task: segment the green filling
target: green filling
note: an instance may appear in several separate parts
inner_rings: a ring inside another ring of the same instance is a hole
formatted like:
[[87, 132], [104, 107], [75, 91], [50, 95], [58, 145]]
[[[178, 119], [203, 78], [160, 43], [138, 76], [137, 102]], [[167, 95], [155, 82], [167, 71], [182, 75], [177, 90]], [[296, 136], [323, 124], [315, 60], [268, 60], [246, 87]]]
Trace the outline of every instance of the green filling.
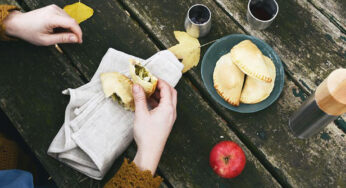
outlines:
[[145, 81], [151, 82], [151, 79], [150, 79], [148, 71], [143, 67], [138, 65], [135, 65], [135, 70], [136, 76], [137, 74], [140, 78], [141, 79]]
[[119, 105], [124, 106], [124, 104], [120, 97], [115, 93], [111, 96], [113, 100], [113, 101], [117, 102]]

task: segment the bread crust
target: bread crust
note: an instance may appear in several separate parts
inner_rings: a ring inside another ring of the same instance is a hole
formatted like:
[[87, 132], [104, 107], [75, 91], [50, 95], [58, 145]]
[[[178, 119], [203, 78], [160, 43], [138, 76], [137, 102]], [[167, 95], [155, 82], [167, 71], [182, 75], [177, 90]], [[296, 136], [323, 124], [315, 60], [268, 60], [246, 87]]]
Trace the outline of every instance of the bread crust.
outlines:
[[230, 104], [234, 106], [239, 106], [241, 92], [244, 80], [244, 74], [237, 66], [233, 64], [230, 54], [231, 53], [228, 53], [220, 58], [216, 64], [213, 75], [214, 87], [219, 95], [226, 101]]
[[269, 83], [273, 81], [268, 71], [261, 51], [260, 51], [256, 45], [249, 40], [244, 40], [238, 44], [233, 47], [230, 52], [231, 52], [231, 57], [233, 62], [247, 75]]

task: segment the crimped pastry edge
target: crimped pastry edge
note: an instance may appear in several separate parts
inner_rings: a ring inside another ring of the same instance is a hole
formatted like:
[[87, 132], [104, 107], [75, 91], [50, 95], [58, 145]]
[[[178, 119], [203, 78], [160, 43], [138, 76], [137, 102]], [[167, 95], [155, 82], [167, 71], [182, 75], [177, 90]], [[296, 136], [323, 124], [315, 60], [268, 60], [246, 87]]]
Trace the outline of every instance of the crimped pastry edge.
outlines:
[[224, 92], [221, 91], [217, 84], [214, 83], [214, 87], [219, 95], [227, 102], [232, 105], [235, 106], [239, 106], [240, 102], [240, 100], [236, 100], [229, 97], [228, 98], [224, 96]]
[[272, 78], [270, 77], [265, 76], [257, 73], [255, 73], [251, 71], [247, 68], [246, 67], [245, 65], [237, 61], [234, 61], [234, 65], [235, 63], [242, 71], [243, 72], [248, 75], [251, 76], [252, 76], [259, 79], [269, 83], [272, 82]]

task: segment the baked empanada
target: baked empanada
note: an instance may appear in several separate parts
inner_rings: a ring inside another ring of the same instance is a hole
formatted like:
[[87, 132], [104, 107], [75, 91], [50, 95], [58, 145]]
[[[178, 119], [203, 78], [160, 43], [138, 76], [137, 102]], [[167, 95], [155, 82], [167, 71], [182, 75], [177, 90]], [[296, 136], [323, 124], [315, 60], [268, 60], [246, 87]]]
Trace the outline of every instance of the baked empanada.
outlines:
[[226, 101], [230, 104], [235, 106], [239, 106], [240, 97], [242, 88], [243, 86], [244, 78], [244, 74], [232, 61], [230, 53], [228, 53], [220, 58], [217, 62], [214, 71], [213, 76], [214, 86], [219, 95]]
[[269, 96], [273, 89], [276, 75], [276, 71], [275, 66], [271, 59], [265, 56], [263, 56], [265, 60], [265, 63], [268, 69], [270, 75], [273, 81], [270, 83], [265, 82], [249, 76], [247, 76], [244, 87], [241, 94], [240, 102], [248, 104], [253, 104], [258, 103], [264, 100]]
[[136, 60], [131, 59], [130, 62], [130, 69], [129, 67], [131, 77], [133, 82], [142, 86], [145, 92], [147, 97], [151, 96], [154, 92], [156, 88], [158, 80], [155, 76], [154, 76], [144, 67], [138, 62], [134, 61]]
[[271, 82], [272, 80], [266, 66], [262, 53], [255, 44], [254, 44], [249, 40], [245, 40], [234, 46], [231, 50], [231, 56], [232, 60], [246, 75], [262, 80], [266, 82]]
[[102, 73], [100, 77], [102, 84], [103, 90], [106, 97], [112, 97], [113, 100], [117, 102], [127, 110], [135, 111], [133, 110], [135, 109], [134, 100], [132, 94], [132, 82], [129, 78], [122, 74], [115, 72], [109, 72], [107, 73]]

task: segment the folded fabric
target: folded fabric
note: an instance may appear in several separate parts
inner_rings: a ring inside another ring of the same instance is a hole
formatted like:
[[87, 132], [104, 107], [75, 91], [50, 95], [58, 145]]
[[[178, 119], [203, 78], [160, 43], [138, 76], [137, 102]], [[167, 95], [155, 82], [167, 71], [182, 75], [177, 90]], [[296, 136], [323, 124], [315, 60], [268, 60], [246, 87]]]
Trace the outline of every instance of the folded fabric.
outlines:
[[76, 89], [67, 89], [62, 93], [70, 96], [70, 100], [65, 112], [65, 121], [58, 133], [52, 142], [48, 150], [49, 155], [70, 166], [82, 173], [90, 177], [98, 180], [102, 179], [117, 157], [124, 152], [133, 139], [133, 129], [134, 113], [129, 111], [124, 110], [121, 106], [114, 102], [110, 98], [106, 98], [102, 90], [100, 78], [100, 74], [104, 72], [119, 72], [129, 77], [129, 60], [132, 58], [137, 60], [151, 72], [155, 76], [167, 82], [174, 87], [181, 78], [183, 66], [173, 54], [167, 50], [158, 52], [150, 58], [145, 61], [141, 59], [110, 48], [103, 58], [96, 72], [90, 82]]

